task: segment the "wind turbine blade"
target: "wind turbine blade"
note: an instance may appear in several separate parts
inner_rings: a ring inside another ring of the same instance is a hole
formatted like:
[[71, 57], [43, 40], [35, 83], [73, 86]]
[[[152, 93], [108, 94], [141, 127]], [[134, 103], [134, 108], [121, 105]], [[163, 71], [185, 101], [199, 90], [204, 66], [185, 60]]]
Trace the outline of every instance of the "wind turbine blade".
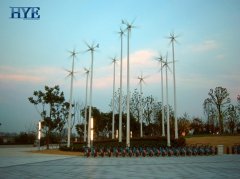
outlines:
[[167, 66], [168, 70], [172, 73], [172, 71], [169, 66]]
[[120, 31], [116, 32], [121, 35], [120, 36], [120, 37], [125, 35], [124, 31], [120, 26]]
[[84, 67], [84, 69], [85, 73], [89, 73], [89, 69], [88, 69]]
[[127, 24], [127, 21], [123, 19], [122, 19], [121, 23], [123, 24]]
[[167, 38], [166, 36], [166, 38], [170, 39], [169, 45], [173, 43], [178, 43], [179, 45], [179, 42], [177, 40], [178, 37], [180, 37], [180, 35], [175, 35], [174, 31], [173, 33], [172, 31]]
[[131, 25], [135, 23], [133, 22], [135, 22], [137, 18], [136, 17], [132, 20]]
[[110, 64], [116, 64], [117, 60], [118, 61], [115, 55], [114, 57], [110, 57], [108, 58], [112, 61], [111, 62]]
[[147, 75], [142, 78], [145, 79], [146, 79], [150, 77], [152, 75]]
[[142, 80], [142, 81], [146, 86], [147, 82], [146, 84], [145, 80]]
[[67, 69], [64, 69], [66, 72], [71, 73], [71, 71]]
[[87, 49], [88, 52], [91, 47], [86, 41], [85, 41], [84, 40], [85, 45], [88, 47], [88, 51]]
[[69, 73], [69, 74], [65, 76], [65, 79], [69, 78], [71, 75], [71, 73]]

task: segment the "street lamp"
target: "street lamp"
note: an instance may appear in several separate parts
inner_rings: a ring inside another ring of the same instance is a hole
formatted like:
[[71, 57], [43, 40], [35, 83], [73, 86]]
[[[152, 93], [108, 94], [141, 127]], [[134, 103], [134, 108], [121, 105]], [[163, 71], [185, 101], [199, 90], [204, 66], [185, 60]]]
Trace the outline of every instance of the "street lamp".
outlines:
[[38, 125], [38, 150], [40, 150], [40, 146], [41, 134], [41, 129], [42, 127], [41, 122], [43, 121], [39, 120]]
[[118, 130], [116, 130], [116, 140], [118, 137]]
[[93, 133], [94, 133], [93, 129], [94, 125], [93, 121], [93, 117], [91, 117], [91, 123], [90, 121], [91, 128], [90, 126], [91, 130], [91, 136], [90, 134], [91, 138], [90, 136], [91, 142], [91, 147], [93, 144]]

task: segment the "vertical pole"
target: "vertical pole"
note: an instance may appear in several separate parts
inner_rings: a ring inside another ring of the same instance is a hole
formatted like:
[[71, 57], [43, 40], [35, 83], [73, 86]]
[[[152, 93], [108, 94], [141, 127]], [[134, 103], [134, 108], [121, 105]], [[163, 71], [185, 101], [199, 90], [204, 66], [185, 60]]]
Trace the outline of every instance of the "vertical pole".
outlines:
[[121, 30], [120, 34], [121, 32], [120, 36], [121, 34], [121, 55], [120, 59], [121, 57], [120, 62], [120, 92], [119, 107], [119, 137], [118, 135], [119, 139], [119, 142], [122, 142], [122, 57], [123, 49], [122, 51], [123, 46], [123, 42], [122, 44], [123, 38], [123, 34]]
[[38, 149], [40, 152], [40, 148], [41, 136], [41, 121], [39, 121], [38, 126]]
[[162, 135], [164, 138], [165, 134], [165, 124], [164, 117], [165, 119], [164, 106], [164, 102], [163, 87], [163, 64], [162, 66], [163, 62], [161, 60], [161, 86], [162, 100]]
[[167, 112], [167, 146], [171, 146], [170, 141], [170, 131], [169, 116], [169, 111], [168, 96], [168, 75], [167, 71], [168, 65], [167, 58], [166, 61], [166, 67], [165, 65], [166, 69], [166, 98]]
[[114, 139], [114, 129], [115, 131], [114, 127], [115, 123], [115, 118], [114, 120], [115, 116], [115, 112], [114, 108], [115, 104], [115, 65], [116, 61], [115, 60], [117, 59], [114, 59], [113, 64], [114, 64], [113, 77], [113, 90], [112, 105], [112, 139]]
[[88, 141], [87, 146], [90, 147], [90, 143], [91, 141], [90, 142], [91, 135], [90, 137], [91, 129], [91, 125], [92, 109], [92, 87], [93, 71], [93, 50], [91, 50], [91, 72], [90, 85], [90, 89], [89, 104], [89, 109], [88, 124]]
[[129, 147], [130, 145], [130, 135], [129, 137], [130, 133], [130, 108], [129, 110], [130, 106], [130, 97], [129, 76], [130, 76], [129, 71], [129, 41], [130, 29], [128, 26], [128, 34], [127, 49], [127, 121], [126, 136], [126, 146]]
[[86, 89], [85, 96], [86, 94], [85, 99], [85, 114], [84, 129], [84, 141], [85, 143], [87, 138], [86, 131], [87, 117], [87, 110], [88, 96], [88, 81], [89, 71], [86, 71]]
[[93, 146], [93, 141], [94, 133], [94, 129], [93, 131], [94, 125], [93, 119], [91, 116], [91, 123], [90, 121], [91, 124], [90, 131], [91, 129], [90, 133], [91, 147]]
[[71, 80], [70, 91], [70, 95], [69, 106], [70, 104], [69, 108], [68, 121], [68, 136], [67, 147], [70, 147], [71, 133], [72, 113], [72, 101], [73, 85], [73, 80], [74, 64], [74, 57], [75, 55], [73, 54], [72, 68], [71, 75]]
[[142, 80], [141, 78], [140, 85], [140, 137], [143, 137], [142, 123], [143, 121], [143, 112], [142, 97], [142, 93], [143, 95], [142, 88]]
[[176, 87], [175, 72], [175, 65], [174, 50], [174, 40], [172, 40], [172, 46], [173, 62], [173, 74], [174, 90], [174, 110], [175, 126], [175, 139], [178, 139], [178, 131], [177, 116], [177, 111], [176, 96]]

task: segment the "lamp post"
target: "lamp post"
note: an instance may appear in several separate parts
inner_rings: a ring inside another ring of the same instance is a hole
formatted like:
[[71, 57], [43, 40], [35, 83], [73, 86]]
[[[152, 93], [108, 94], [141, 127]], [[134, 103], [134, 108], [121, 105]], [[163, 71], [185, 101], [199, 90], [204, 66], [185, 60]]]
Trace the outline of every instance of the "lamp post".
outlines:
[[40, 147], [41, 133], [41, 121], [42, 123], [41, 119], [38, 123], [38, 149], [40, 152]]
[[116, 130], [116, 138], [118, 138], [118, 130]]
[[94, 126], [93, 117], [91, 117], [91, 123], [90, 121], [91, 129], [90, 127], [91, 131], [91, 146], [93, 146], [93, 141], [94, 129], [93, 131]]

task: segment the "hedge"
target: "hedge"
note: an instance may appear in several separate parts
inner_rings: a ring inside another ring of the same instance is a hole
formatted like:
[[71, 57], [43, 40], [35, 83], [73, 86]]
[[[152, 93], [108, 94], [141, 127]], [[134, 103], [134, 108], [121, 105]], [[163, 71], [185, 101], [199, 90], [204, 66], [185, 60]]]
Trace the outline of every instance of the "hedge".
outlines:
[[[167, 141], [166, 137], [148, 137], [146, 138], [135, 138], [130, 140], [131, 146], [132, 147], [166, 147], [167, 145]], [[122, 140], [122, 142], [120, 143], [115, 139], [111, 139], [107, 140], [93, 141], [93, 147], [98, 148], [105, 148], [122, 147], [126, 147], [126, 140]], [[85, 142], [74, 142], [69, 149], [67, 146], [62, 146], [61, 145], [60, 150], [67, 151], [78, 151], [83, 152], [85, 147], [87, 146], [87, 143]], [[186, 142], [185, 138], [181, 137], [178, 139], [171, 139], [171, 146], [174, 147], [186, 146]]]

